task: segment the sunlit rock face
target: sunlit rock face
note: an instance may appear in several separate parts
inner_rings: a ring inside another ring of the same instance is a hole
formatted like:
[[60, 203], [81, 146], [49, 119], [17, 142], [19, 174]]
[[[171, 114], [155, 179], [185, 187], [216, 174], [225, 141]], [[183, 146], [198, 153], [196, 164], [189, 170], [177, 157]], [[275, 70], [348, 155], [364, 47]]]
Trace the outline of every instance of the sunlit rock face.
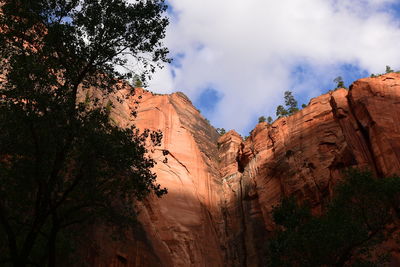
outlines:
[[[116, 256], [110, 257], [104, 257], [103, 261], [114, 266], [111, 259], [115, 262], [124, 254], [126, 266], [224, 266], [225, 260], [225, 232], [223, 215], [221, 211], [223, 204], [222, 182], [219, 174], [217, 140], [219, 136], [184, 94], [178, 93], [167, 95], [156, 95], [142, 89], [136, 88], [134, 97], [123, 97], [129, 94], [129, 89], [111, 99], [115, 107], [111, 117], [120, 125], [127, 126], [133, 123], [140, 129], [161, 130], [163, 134], [162, 145], [158, 147], [150, 147], [151, 156], [158, 162], [154, 169], [157, 174], [157, 182], [168, 189], [168, 194], [159, 199], [153, 196], [137, 204], [141, 226], [140, 233], [146, 236], [146, 242], [141, 242], [138, 249], [140, 253], [132, 252], [139, 255], [139, 260], [130, 257], [124, 244], [113, 244], [111, 248]], [[130, 114], [132, 110], [136, 111], [137, 117], [133, 118]], [[122, 103], [116, 102], [116, 98], [125, 99]], [[162, 155], [164, 150], [170, 151], [167, 156]], [[134, 244], [137, 238], [133, 235], [131, 239]], [[147, 258], [153, 260], [146, 263]], [[141, 102], [138, 106], [135, 101]]]
[[149, 93], [144, 93], [140, 102], [136, 124], [140, 128], [163, 131], [163, 143], [161, 148], [169, 151], [166, 163], [160, 152], [155, 151], [153, 157], [159, 161], [155, 169], [159, 183], [168, 188], [168, 194], [160, 199], [152, 198], [142, 203], [141, 208], [141, 219], [151, 239], [159, 241], [167, 257], [171, 259], [173, 266], [223, 266], [224, 256], [221, 232], [223, 221], [221, 210], [222, 198], [221, 181], [219, 177], [218, 167], [217, 134], [214, 128], [210, 126], [186, 97], [181, 92], [170, 95], [156, 96]]
[[[125, 126], [134, 123], [140, 129], [162, 130], [163, 134], [162, 146], [154, 149], [152, 155], [159, 162], [154, 169], [158, 176], [158, 183], [168, 188], [169, 194], [159, 199], [153, 196], [138, 204], [140, 227], [123, 243], [104, 241], [104, 233], [98, 237], [99, 245], [107, 254], [90, 256], [94, 266], [262, 266], [267, 240], [274, 227], [271, 217], [272, 206], [278, 205], [283, 196], [293, 195], [312, 204], [314, 214], [321, 212], [321, 203], [328, 200], [336, 183], [341, 179], [343, 170], [349, 167], [366, 168], [379, 175], [388, 175], [400, 172], [400, 75], [393, 73], [374, 78], [367, 78], [356, 81], [349, 90], [339, 89], [312, 99], [307, 107], [289, 117], [279, 119], [272, 124], [259, 123], [245, 141], [233, 130], [220, 137], [192, 104], [188, 98], [181, 93], [166, 95], [156, 95], [141, 89], [136, 89], [136, 94], [115, 105], [113, 116], [118, 123]], [[136, 119], [129, 115], [136, 105], [134, 100], [139, 100]], [[166, 162], [162, 153], [163, 148], [170, 151]], [[396, 247], [393, 242], [388, 242], [387, 249], [392, 251]]]
[[360, 79], [353, 84], [352, 89], [349, 94], [349, 100], [357, 120], [364, 132], [365, 138], [368, 143], [378, 172], [384, 175], [398, 173], [400, 169], [400, 74], [393, 73], [374, 78]]

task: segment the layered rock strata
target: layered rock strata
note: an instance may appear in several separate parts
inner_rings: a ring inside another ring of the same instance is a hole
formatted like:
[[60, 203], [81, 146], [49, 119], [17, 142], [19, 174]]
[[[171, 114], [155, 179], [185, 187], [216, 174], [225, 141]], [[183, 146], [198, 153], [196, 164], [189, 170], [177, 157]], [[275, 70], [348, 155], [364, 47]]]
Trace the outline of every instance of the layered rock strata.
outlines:
[[[138, 204], [140, 222], [142, 227], [130, 237], [131, 241], [123, 244], [109, 242], [109, 256], [102, 258], [104, 266], [263, 266], [264, 251], [270, 232], [274, 227], [271, 218], [271, 211], [283, 196], [293, 195], [312, 204], [314, 213], [321, 212], [322, 203], [331, 197], [334, 186], [342, 177], [341, 172], [347, 167], [367, 168], [379, 175], [391, 175], [400, 172], [400, 74], [393, 73], [373, 78], [367, 78], [356, 81], [349, 89], [339, 89], [312, 99], [307, 107], [289, 117], [279, 119], [271, 125], [264, 123], [258, 124], [246, 140], [232, 130], [220, 137], [183, 94], [157, 95], [137, 88], [135, 97], [116, 105], [113, 117], [122, 125], [136, 124], [141, 129], [161, 130], [164, 135], [162, 147], [154, 151], [153, 156], [158, 162], [155, 168], [159, 183], [168, 188], [168, 195], [160, 199], [152, 197]], [[131, 117], [134, 100], [141, 98], [136, 118]], [[162, 148], [170, 151], [166, 162], [162, 154]], [[392, 245], [391, 249], [399, 249]]]

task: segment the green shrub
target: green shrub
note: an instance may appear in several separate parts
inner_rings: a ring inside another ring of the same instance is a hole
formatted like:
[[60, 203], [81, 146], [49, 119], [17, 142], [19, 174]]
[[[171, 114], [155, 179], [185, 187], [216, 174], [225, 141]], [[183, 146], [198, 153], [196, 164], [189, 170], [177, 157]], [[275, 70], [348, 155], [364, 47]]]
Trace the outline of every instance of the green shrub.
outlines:
[[381, 243], [389, 237], [385, 231], [385, 226], [398, 219], [400, 214], [399, 204], [400, 178], [394, 177], [379, 179], [374, 178], [370, 172], [351, 170], [346, 173], [346, 179], [336, 187], [336, 191], [331, 202], [324, 207], [326, 211], [321, 216], [312, 216], [310, 207], [306, 203], [301, 204], [293, 197], [283, 199], [280, 205], [273, 209], [273, 218], [278, 227], [269, 242], [267, 256], [268, 266], [298, 266], [302, 267], [321, 266], [349, 266], [353, 264], [364, 264], [361, 266], [374, 266], [383, 262], [387, 258], [385, 253], [371, 257], [374, 247]]
[[262, 116], [258, 118], [258, 123], [266, 122], [266, 118], [263, 116]]

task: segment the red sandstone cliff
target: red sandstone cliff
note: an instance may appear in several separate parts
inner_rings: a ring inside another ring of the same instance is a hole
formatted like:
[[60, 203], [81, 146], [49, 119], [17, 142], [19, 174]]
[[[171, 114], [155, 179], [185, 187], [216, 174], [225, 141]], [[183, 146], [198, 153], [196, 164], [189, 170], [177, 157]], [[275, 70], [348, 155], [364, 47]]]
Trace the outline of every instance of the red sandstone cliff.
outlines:
[[[113, 116], [123, 125], [134, 123], [139, 127], [162, 131], [164, 135], [162, 147], [153, 154], [158, 163], [155, 169], [158, 175], [158, 182], [169, 189], [168, 195], [160, 199], [151, 197], [138, 205], [141, 225], [124, 243], [100, 242], [98, 247], [104, 254], [91, 256], [93, 265], [100, 266], [259, 266], [263, 264], [263, 253], [269, 233], [273, 227], [270, 212], [273, 206], [278, 204], [283, 195], [293, 195], [311, 202], [316, 213], [320, 208], [320, 204], [331, 196], [333, 187], [341, 178], [341, 171], [348, 167], [368, 168], [380, 175], [400, 173], [400, 74], [393, 73], [374, 78], [367, 78], [356, 81], [349, 90], [340, 89], [312, 99], [307, 107], [292, 116], [279, 119], [271, 125], [262, 122], [256, 126], [249, 138], [245, 142], [236, 132], [231, 131], [219, 138], [214, 128], [210, 126], [186, 97], [180, 93], [169, 95], [155, 95], [147, 91], [137, 90], [136, 98], [140, 95], [140, 103], [135, 121], [129, 114], [134, 106], [134, 98], [117, 105]], [[169, 149], [168, 162], [163, 162], [161, 149]], [[393, 246], [389, 249], [400, 249]]]

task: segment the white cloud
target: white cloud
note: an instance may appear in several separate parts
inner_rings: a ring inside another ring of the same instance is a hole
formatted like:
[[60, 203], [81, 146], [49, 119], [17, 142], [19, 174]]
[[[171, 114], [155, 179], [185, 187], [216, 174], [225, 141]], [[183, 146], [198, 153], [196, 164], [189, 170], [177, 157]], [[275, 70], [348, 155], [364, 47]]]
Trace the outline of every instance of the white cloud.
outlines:
[[[321, 72], [318, 78], [332, 80], [337, 66], [344, 63], [354, 64], [371, 72], [382, 72], [386, 64], [396, 68], [400, 67], [400, 51], [398, 47], [400, 40], [399, 23], [385, 6], [395, 0], [245, 0], [169, 0], [177, 19], [172, 19], [167, 35], [166, 43], [173, 55], [180, 53], [185, 55], [179, 61], [180, 67], [168, 66], [156, 75], [149, 88], [158, 92], [183, 91], [194, 100], [198, 97], [202, 90], [210, 85], [224, 96], [209, 119], [214, 125], [243, 132], [256, 123], [253, 118], [262, 115], [274, 114], [275, 106], [282, 100], [283, 91], [290, 89], [294, 81], [291, 73], [296, 65], [306, 63], [317, 68], [329, 70], [325, 73]], [[320, 89], [315, 81], [305, 81], [297, 87], [305, 89], [309, 85], [312, 92]], [[170, 74], [173, 69], [176, 75]]]

